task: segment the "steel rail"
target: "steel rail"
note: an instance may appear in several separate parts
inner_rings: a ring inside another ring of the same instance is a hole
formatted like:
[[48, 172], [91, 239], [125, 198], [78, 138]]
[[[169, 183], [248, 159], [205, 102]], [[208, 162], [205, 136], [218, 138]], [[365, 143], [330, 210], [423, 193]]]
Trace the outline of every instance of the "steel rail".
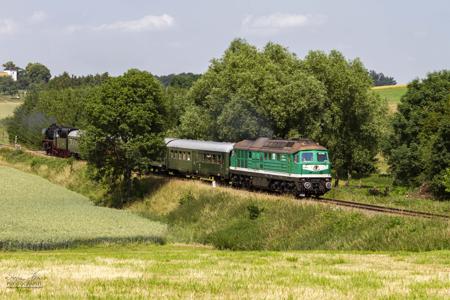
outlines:
[[372, 211], [381, 212], [399, 215], [412, 216], [428, 218], [440, 218], [450, 220], [450, 216], [446, 215], [427, 212], [410, 210], [392, 207], [389, 207], [371, 204], [357, 202], [326, 198], [316, 198], [315, 201], [334, 204], [334, 205], [350, 207], [360, 209]]

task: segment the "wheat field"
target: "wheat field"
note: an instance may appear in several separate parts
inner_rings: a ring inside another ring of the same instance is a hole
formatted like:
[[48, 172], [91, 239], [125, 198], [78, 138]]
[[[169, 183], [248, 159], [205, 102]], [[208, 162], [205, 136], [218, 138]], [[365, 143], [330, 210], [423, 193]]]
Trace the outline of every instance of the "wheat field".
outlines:
[[157, 222], [153, 222], [126, 211], [95, 206], [85, 197], [49, 182], [37, 176], [25, 173], [8, 167], [0, 166], [0, 249], [20, 249], [24, 248], [38, 250], [42, 249], [63, 248], [83, 244], [93, 244], [105, 242], [125, 242], [142, 241], [165, 242], [166, 226]]

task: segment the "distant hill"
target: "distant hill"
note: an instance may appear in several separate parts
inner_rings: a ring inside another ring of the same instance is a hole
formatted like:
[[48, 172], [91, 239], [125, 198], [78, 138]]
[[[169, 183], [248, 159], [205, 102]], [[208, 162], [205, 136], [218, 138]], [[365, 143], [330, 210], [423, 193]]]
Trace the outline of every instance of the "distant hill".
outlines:
[[395, 112], [402, 96], [406, 93], [407, 89], [407, 85], [403, 84], [405, 85], [393, 85], [385, 86], [373, 87], [372, 90], [379, 94], [382, 98], [387, 99], [390, 111]]

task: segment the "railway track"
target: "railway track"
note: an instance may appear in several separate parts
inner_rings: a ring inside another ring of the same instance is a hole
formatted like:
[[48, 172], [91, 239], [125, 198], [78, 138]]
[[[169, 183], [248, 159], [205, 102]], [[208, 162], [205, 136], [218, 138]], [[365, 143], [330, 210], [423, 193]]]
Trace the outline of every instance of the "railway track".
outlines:
[[418, 217], [428, 218], [432, 219], [433, 218], [438, 218], [448, 220], [450, 220], [450, 216], [446, 215], [426, 212], [417, 211], [398, 208], [375, 205], [357, 202], [326, 198], [316, 198], [315, 201], [332, 204], [339, 206], [349, 207], [354, 208], [371, 211], [378, 212], [393, 214], [398, 215]]

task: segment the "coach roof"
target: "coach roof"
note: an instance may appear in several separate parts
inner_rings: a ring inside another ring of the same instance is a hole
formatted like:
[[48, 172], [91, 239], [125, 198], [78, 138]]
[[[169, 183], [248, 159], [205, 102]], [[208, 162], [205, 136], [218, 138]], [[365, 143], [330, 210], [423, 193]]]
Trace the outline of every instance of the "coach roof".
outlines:
[[215, 142], [211, 141], [189, 140], [185, 139], [165, 138], [165, 142], [168, 148], [187, 149], [192, 150], [196, 150], [216, 152], [224, 152], [228, 153], [232, 151], [235, 143]]

